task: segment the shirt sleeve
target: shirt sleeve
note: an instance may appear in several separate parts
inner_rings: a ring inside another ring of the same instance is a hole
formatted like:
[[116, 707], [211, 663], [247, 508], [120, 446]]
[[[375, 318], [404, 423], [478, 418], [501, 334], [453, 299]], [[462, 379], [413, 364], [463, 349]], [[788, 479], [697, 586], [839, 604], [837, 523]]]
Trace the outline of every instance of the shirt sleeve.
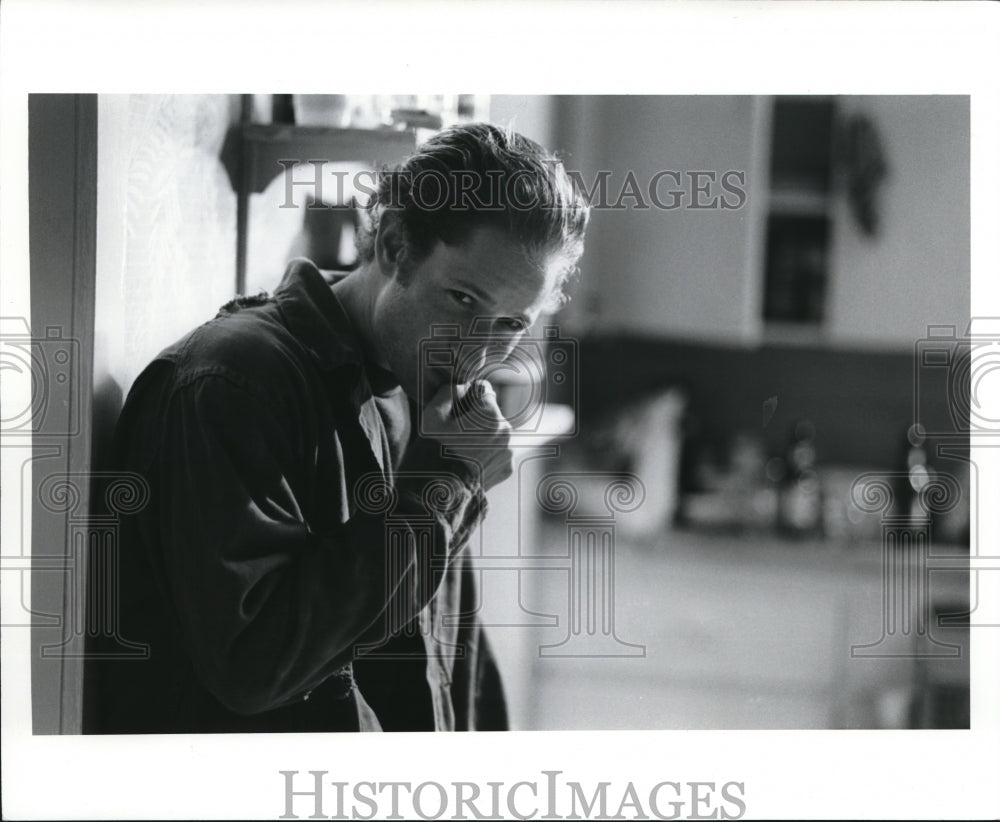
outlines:
[[[434, 461], [429, 448], [423, 453], [422, 472], [402, 470], [393, 489], [372, 480], [367, 503], [351, 504], [351, 517], [317, 533], [307, 522], [296, 492], [319, 494], [334, 507], [354, 498], [357, 489], [343, 487], [311, 488], [309, 478], [300, 476], [302, 443], [289, 420], [241, 386], [220, 376], [209, 376], [177, 389], [163, 413], [158, 447], [153, 451], [149, 469], [154, 498], [147, 515], [153, 567], [162, 569], [161, 587], [177, 619], [180, 634], [202, 684], [228, 709], [247, 715], [278, 707], [304, 695], [351, 661], [355, 645], [397, 630], [432, 598], [441, 575], [432, 562], [454, 557], [485, 510], [485, 498], [472, 473], [453, 460]], [[384, 509], [372, 501], [383, 493], [393, 497], [391, 539]], [[435, 469], [428, 477], [427, 458]]]

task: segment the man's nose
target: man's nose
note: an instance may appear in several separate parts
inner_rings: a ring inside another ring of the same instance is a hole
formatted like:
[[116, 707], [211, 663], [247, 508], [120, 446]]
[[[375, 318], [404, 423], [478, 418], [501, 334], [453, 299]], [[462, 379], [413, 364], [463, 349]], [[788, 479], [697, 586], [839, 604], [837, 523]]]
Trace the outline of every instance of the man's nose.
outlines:
[[491, 366], [504, 361], [509, 357], [517, 343], [517, 335], [506, 334], [493, 336], [467, 349], [463, 358], [466, 370], [470, 377], [473, 374], [480, 375]]
[[521, 332], [512, 329], [507, 319], [497, 321], [489, 338], [489, 342], [485, 347], [484, 355], [487, 362], [499, 362], [507, 359], [511, 354], [522, 336]]
[[483, 371], [490, 365], [503, 361], [509, 354], [513, 346], [499, 340], [492, 340], [487, 343], [476, 345], [469, 355], [469, 363], [472, 369], [478, 373]]

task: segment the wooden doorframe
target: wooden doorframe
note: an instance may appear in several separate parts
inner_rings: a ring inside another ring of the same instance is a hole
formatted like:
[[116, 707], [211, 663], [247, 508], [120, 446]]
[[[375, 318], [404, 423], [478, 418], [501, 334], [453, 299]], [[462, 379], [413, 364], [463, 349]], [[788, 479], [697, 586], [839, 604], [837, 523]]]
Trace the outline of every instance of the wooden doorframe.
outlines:
[[32, 725], [34, 734], [78, 733], [82, 730], [84, 630], [80, 629], [86, 610], [86, 564], [74, 548], [75, 534], [89, 513], [96, 259], [97, 175], [97, 95], [31, 94], [28, 99], [29, 231], [32, 354], [41, 367], [39, 387], [42, 401], [33, 420], [31, 501]]

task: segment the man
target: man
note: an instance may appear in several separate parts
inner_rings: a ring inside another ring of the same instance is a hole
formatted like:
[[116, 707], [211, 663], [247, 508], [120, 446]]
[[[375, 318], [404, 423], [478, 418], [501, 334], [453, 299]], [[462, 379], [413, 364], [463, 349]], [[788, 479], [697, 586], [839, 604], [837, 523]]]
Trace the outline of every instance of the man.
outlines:
[[[149, 482], [150, 503], [123, 525], [121, 540], [122, 636], [149, 647], [149, 659], [104, 660], [98, 675], [95, 730], [106, 732], [198, 732], [506, 729], [502, 685], [486, 639], [475, 619], [477, 592], [465, 542], [486, 511], [485, 492], [511, 474], [510, 430], [487, 380], [476, 378], [489, 363], [505, 358], [540, 314], [555, 304], [581, 253], [589, 210], [558, 162], [529, 140], [491, 126], [469, 125], [446, 130], [427, 142], [392, 174], [383, 176], [369, 209], [370, 227], [359, 239], [360, 266], [330, 287], [309, 260], [293, 260], [274, 296], [234, 300], [214, 318], [165, 351], [136, 379], [115, 432], [120, 465]], [[436, 324], [458, 329], [445, 358], [420, 358]]]

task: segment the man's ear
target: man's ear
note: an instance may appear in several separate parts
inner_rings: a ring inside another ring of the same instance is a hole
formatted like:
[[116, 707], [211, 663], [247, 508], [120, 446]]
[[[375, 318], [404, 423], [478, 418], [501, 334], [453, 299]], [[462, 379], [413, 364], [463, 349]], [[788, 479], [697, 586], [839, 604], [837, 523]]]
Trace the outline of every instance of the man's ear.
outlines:
[[374, 248], [376, 261], [381, 272], [388, 277], [394, 277], [403, 263], [406, 254], [405, 241], [401, 217], [395, 212], [387, 209], [380, 216], [378, 229], [376, 233]]

